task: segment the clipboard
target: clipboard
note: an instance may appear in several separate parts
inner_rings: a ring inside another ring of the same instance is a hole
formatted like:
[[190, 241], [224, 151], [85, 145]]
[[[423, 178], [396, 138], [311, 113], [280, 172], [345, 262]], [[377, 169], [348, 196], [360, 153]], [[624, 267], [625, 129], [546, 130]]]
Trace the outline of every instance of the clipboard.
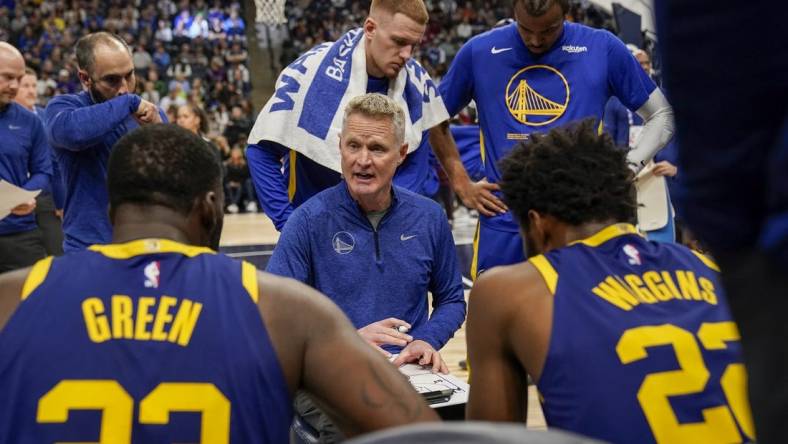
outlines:
[[399, 371], [405, 375], [411, 384], [425, 399], [432, 408], [439, 408], [467, 403], [470, 388], [468, 384], [451, 374], [432, 373], [431, 368], [415, 364], [406, 364], [399, 367]]

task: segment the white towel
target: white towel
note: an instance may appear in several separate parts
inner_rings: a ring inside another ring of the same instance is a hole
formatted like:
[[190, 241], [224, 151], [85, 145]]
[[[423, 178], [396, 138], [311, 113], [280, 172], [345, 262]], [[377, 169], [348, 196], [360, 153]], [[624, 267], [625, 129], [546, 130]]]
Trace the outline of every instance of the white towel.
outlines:
[[[339, 137], [345, 107], [352, 98], [366, 93], [367, 83], [365, 44], [363, 30], [359, 28], [350, 31], [334, 43], [325, 43], [317, 46], [304, 54], [282, 71], [277, 81], [275, 93], [261, 111], [248, 138], [248, 144], [256, 144], [263, 140], [273, 141], [298, 152], [318, 163], [339, 172], [340, 168]], [[412, 58], [393, 80], [389, 81], [388, 96], [401, 105], [406, 115], [406, 140], [409, 152], [417, 149], [421, 142], [422, 132], [448, 119], [449, 115], [434, 83], [426, 71]]]

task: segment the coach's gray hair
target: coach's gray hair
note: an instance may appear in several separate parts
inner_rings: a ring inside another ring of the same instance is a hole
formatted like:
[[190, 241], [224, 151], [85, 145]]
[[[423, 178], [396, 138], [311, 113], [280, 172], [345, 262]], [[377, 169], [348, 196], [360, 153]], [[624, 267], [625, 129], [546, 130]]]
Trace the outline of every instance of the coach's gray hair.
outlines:
[[345, 129], [349, 116], [353, 114], [359, 114], [374, 118], [387, 118], [391, 120], [395, 136], [398, 143], [402, 144], [405, 139], [405, 114], [401, 107], [392, 99], [387, 96], [377, 93], [368, 93], [354, 98], [350, 101], [345, 109], [343, 121], [343, 131]]

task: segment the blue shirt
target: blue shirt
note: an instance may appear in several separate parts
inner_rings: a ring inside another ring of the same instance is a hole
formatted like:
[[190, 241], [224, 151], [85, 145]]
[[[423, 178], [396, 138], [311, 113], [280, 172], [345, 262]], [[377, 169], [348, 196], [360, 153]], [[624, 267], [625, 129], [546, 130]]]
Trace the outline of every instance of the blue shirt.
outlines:
[[475, 124], [469, 125], [451, 125], [450, 130], [456, 144], [462, 163], [472, 181], [478, 181], [485, 177], [484, 163], [482, 157], [481, 143], [479, 126]]
[[[637, 110], [642, 106], [656, 87], [623, 43], [609, 32], [565, 21], [561, 36], [550, 50], [539, 56], [531, 54], [520, 37], [516, 24], [494, 29], [474, 37], [461, 48], [440, 84], [439, 89], [450, 115], [456, 114], [472, 100], [476, 100], [483, 140], [486, 177], [491, 182], [497, 183], [502, 179], [497, 164], [519, 140], [525, 140], [531, 132], [546, 132], [552, 128], [589, 117], [602, 121], [606, 104], [610, 96], [616, 96], [628, 109]], [[510, 212], [493, 218], [481, 217], [481, 222], [492, 228], [515, 232], [519, 230]]]
[[[42, 123], [37, 116], [20, 105], [13, 102], [0, 111], [0, 174], [0, 178], [12, 184], [27, 190], [41, 190], [48, 188], [52, 172], [50, 153]], [[17, 216], [12, 214], [0, 220], [0, 234], [8, 234], [32, 230], [36, 228], [35, 213], [24, 216]]]
[[630, 126], [631, 112], [623, 106], [619, 100], [615, 97], [611, 97], [605, 107], [604, 118], [604, 129], [612, 138], [616, 146], [624, 150], [629, 150]]
[[[256, 268], [205, 249], [159, 239], [144, 239], [122, 244], [96, 246], [57, 258], [47, 258], [35, 265], [27, 283], [44, 278], [23, 300], [0, 334], [0, 442], [77, 442], [96, 441], [100, 433], [124, 442], [141, 443], [198, 442], [277, 443], [287, 442], [292, 415], [292, 401], [283, 372], [256, 303], [258, 296]], [[111, 404], [102, 412], [78, 407], [87, 399]], [[220, 432], [200, 439], [200, 426]], [[67, 418], [58, 419], [58, 405], [70, 410]], [[111, 410], [116, 420], [106, 420]]]
[[[424, 197], [394, 186], [391, 207], [374, 230], [366, 215], [350, 195], [344, 181], [320, 193], [294, 211], [283, 231], [267, 267], [269, 272], [299, 280], [324, 293], [344, 311], [357, 329], [392, 316], [412, 324], [411, 335], [430, 344], [438, 351], [461, 325], [465, 317], [465, 305], [462, 283], [453, 241], [447, 218], [438, 204]], [[433, 294], [433, 311], [428, 320], [427, 291]]]
[[[96, 105], [86, 91], [77, 94], [57, 96], [50, 101], [46, 109], [46, 131], [62, 175], [66, 191], [63, 222], [64, 240], [64, 252], [82, 250], [90, 245], [110, 242], [112, 232], [108, 215], [108, 198], [106, 180], [108, 159], [114, 145], [121, 137], [139, 126], [133, 115], [142, 100], [139, 96], [131, 94], [122, 95]], [[166, 116], [160, 111], [162, 121], [166, 123]]]
[[543, 400], [543, 408], [548, 426], [615, 443], [686, 442], [742, 442], [741, 424], [752, 424], [746, 397], [746, 381], [738, 330], [729, 311], [717, 267], [711, 260], [680, 245], [646, 241], [631, 224], [610, 225], [593, 236], [531, 259], [553, 292], [552, 330], [543, 370], [537, 385]]
[[[52, 170], [52, 174], [49, 186], [45, 189], [44, 193], [51, 193], [56, 209], [62, 209], [65, 201], [65, 190], [62, 177], [60, 173], [54, 153], [47, 141], [47, 150], [50, 155]], [[42, 123], [42, 129], [45, 124], [45, 108], [35, 105], [33, 111]]]

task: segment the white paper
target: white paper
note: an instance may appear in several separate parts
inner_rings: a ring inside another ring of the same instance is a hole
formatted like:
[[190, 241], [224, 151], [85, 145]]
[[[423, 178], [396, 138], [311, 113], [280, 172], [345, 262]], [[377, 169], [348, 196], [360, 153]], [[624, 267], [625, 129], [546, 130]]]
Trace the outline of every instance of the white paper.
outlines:
[[454, 391], [449, 400], [442, 403], [431, 404], [430, 407], [435, 408], [468, 403], [469, 385], [458, 378], [450, 374], [432, 373], [430, 365], [426, 367], [415, 364], [405, 364], [398, 369], [406, 376], [413, 387], [420, 393], [449, 389], [453, 389]]
[[41, 190], [28, 191], [18, 187], [10, 183], [0, 179], [0, 219], [4, 218], [10, 214], [12, 209], [24, 203], [31, 201], [39, 194]]
[[643, 231], [651, 231], [659, 229], [667, 225], [669, 215], [667, 193], [667, 184], [664, 176], [657, 176], [653, 174], [655, 165], [652, 161], [637, 175], [635, 183], [637, 191], [638, 211], [638, 226]]

